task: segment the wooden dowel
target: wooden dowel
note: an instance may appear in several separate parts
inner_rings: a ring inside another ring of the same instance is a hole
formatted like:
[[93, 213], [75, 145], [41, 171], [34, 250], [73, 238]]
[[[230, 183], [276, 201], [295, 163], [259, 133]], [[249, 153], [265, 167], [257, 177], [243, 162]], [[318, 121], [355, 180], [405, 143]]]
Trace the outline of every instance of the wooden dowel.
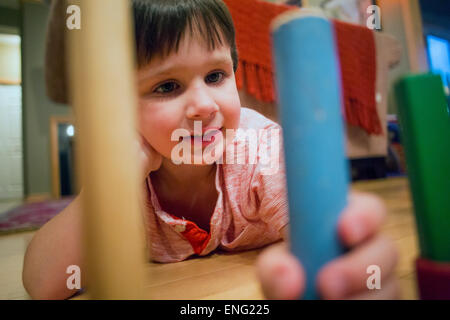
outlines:
[[67, 3], [78, 5], [81, 10], [81, 29], [66, 30], [68, 42], [68, 58], [70, 81], [70, 100], [75, 109], [77, 120], [78, 165], [83, 195], [84, 229], [85, 252], [87, 267], [87, 292], [90, 298], [99, 299], [138, 299], [142, 297], [144, 266], [146, 260], [143, 221], [143, 217], [141, 213], [142, 187], [137, 164], [137, 151], [133, 143], [136, 138], [136, 110], [137, 102], [133, 61], [134, 55], [132, 37], [130, 0], [71, 0]]

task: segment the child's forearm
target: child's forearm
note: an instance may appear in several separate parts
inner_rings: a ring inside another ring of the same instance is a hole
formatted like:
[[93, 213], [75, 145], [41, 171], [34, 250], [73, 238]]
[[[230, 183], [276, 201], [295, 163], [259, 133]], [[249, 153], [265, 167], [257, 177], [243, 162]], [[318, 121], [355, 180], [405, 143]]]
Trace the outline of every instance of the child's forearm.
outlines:
[[69, 297], [76, 293], [78, 289], [68, 289], [67, 284], [67, 279], [72, 275], [67, 273], [67, 268], [71, 265], [76, 265], [80, 267], [81, 271], [81, 282], [83, 286], [84, 279], [81, 254], [81, 218], [80, 195], [73, 202], [60, 213], [46, 224], [36, 233], [28, 247], [24, 258], [23, 275], [23, 283], [26, 290], [33, 299], [64, 299]]

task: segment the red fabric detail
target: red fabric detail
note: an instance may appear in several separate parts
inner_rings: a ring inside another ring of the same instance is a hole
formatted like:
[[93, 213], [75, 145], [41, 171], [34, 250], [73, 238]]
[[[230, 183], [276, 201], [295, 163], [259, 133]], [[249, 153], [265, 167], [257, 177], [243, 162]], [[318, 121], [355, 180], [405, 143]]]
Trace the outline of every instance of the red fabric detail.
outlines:
[[382, 134], [382, 130], [376, 107], [375, 96], [376, 72], [376, 56], [375, 41], [373, 31], [365, 27], [360, 26], [335, 20], [333, 22], [340, 61], [343, 92], [343, 96], [345, 107], [345, 115], [347, 123], [354, 126], [358, 126], [365, 129], [370, 134]]
[[[244, 89], [251, 95], [260, 101], [269, 102], [274, 102], [276, 98], [276, 93], [273, 80], [271, 39], [270, 32], [270, 22], [278, 15], [289, 10], [298, 10], [298, 7], [281, 4], [276, 4], [258, 0], [224, 0], [228, 7], [233, 19], [236, 31], [236, 42], [239, 55], [239, 65], [235, 76], [238, 89]], [[373, 32], [366, 27], [340, 22], [334, 22], [337, 39], [337, 44], [341, 68], [345, 114], [346, 119], [349, 124], [360, 127], [370, 134], [383, 134], [375, 103], [376, 67], [376, 59], [375, 42]]]
[[196, 254], [200, 254], [204, 249], [207, 245], [212, 235], [196, 225], [195, 223], [185, 219], [182, 219], [176, 216], [170, 214], [171, 217], [177, 220], [185, 221], [185, 230], [181, 233], [190, 243], [193, 249]]
[[200, 254], [209, 242], [211, 236], [210, 233], [209, 233], [204, 230], [200, 228], [194, 223], [190, 221], [187, 221], [185, 231], [181, 233], [190, 243], [196, 254]]
[[224, 0], [232, 16], [236, 30], [236, 42], [239, 55], [239, 64], [237, 72], [235, 76], [238, 89], [245, 88], [247, 92], [257, 99], [261, 101], [271, 102], [275, 101], [275, 90], [273, 86], [272, 56], [271, 49], [270, 22], [275, 16], [288, 10], [297, 9], [297, 7], [280, 4], [275, 4], [264, 1], [254, 0]]

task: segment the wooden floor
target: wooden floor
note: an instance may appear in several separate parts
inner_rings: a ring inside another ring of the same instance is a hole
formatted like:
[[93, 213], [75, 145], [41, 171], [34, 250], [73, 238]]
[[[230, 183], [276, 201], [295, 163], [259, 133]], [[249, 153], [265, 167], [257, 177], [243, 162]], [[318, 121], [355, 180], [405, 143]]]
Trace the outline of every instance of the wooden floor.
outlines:
[[[193, 259], [173, 264], [150, 264], [148, 269], [147, 298], [154, 299], [263, 299], [259, 284], [255, 275], [254, 262], [260, 250], [254, 250], [236, 254], [217, 253], [206, 257]], [[409, 191], [406, 178], [390, 178], [388, 179], [355, 183], [351, 186], [357, 190], [372, 192], [377, 194], [385, 200], [389, 211], [388, 218], [383, 228], [382, 232], [392, 238], [397, 245], [400, 253], [400, 261], [397, 268], [396, 273], [401, 282], [403, 299], [417, 299], [415, 276], [413, 263], [418, 253], [415, 225]], [[33, 232], [27, 232], [9, 235], [0, 236], [0, 299], [29, 299], [22, 285], [21, 276], [23, 257], [27, 244], [33, 236]]]

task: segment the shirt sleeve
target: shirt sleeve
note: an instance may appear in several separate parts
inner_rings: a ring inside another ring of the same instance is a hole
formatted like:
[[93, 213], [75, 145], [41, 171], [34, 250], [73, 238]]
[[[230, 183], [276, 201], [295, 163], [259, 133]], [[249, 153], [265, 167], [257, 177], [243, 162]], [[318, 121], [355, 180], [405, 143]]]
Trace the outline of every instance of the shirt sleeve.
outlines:
[[287, 225], [289, 221], [286, 180], [285, 172], [284, 155], [281, 126], [273, 122], [263, 130], [263, 133], [259, 136], [258, 155], [258, 159], [251, 183], [251, 189], [254, 194], [259, 218], [268, 225], [270, 229], [279, 233], [283, 227]]

